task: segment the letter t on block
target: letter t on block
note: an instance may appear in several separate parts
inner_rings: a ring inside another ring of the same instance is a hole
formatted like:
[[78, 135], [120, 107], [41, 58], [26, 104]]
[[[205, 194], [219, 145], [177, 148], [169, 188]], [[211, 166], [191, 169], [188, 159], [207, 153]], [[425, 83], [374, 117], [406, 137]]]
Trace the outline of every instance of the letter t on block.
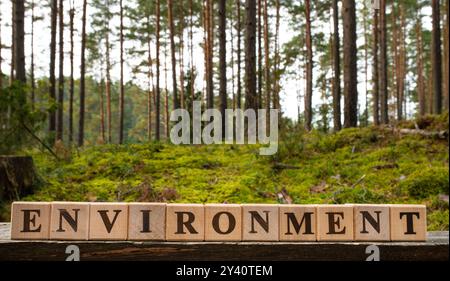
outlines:
[[391, 241], [426, 241], [426, 233], [427, 229], [426, 218], [426, 206], [420, 205], [390, 205], [391, 221]]
[[51, 204], [42, 202], [15, 202], [12, 204], [11, 215], [11, 240], [45, 240], [49, 239], [50, 218]]

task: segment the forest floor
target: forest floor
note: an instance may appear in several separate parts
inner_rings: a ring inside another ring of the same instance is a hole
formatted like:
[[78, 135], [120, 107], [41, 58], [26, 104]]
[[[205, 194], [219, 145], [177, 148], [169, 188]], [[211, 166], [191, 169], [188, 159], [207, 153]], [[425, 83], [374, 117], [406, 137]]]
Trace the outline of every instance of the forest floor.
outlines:
[[[150, 201], [202, 203], [291, 203], [298, 204], [391, 203], [426, 204], [428, 209], [428, 230], [433, 231], [449, 229], [449, 151], [448, 138], [431, 137], [414, 134], [403, 134], [386, 127], [369, 127], [344, 130], [335, 134], [326, 134], [315, 131], [307, 133], [300, 129], [288, 128], [280, 133], [279, 153], [275, 157], [260, 156], [258, 145], [219, 145], [179, 146], [156, 143], [120, 145], [100, 145], [77, 150], [68, 150], [63, 147], [57, 148], [57, 154], [66, 159], [58, 161], [44, 151], [33, 150], [26, 152], [33, 157], [42, 182], [33, 194], [22, 200], [63, 201]], [[448, 114], [395, 124], [397, 128], [414, 129], [418, 127], [428, 132], [448, 130]], [[0, 221], [9, 220], [10, 203], [2, 203], [0, 207]]]

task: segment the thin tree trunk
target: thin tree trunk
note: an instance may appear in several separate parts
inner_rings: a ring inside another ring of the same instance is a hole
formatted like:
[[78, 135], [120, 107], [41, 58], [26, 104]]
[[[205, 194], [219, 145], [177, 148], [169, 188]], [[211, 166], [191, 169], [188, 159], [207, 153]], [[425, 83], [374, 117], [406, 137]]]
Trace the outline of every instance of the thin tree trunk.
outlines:
[[168, 82], [168, 67], [167, 65], [169, 53], [167, 46], [167, 42], [165, 42], [164, 47], [164, 74], [165, 94], [165, 135], [167, 140], [169, 137], [170, 122], [169, 119], [169, 101]]
[[124, 35], [123, 12], [123, 0], [120, 0], [120, 40], [120, 86], [119, 109], [119, 144], [123, 144], [124, 140], [124, 98], [125, 100], [124, 94], [125, 96], [124, 89]]
[[276, 9], [275, 40], [275, 49], [274, 70], [274, 84], [273, 103], [273, 107], [276, 109], [280, 109], [280, 100], [279, 96], [280, 90], [280, 76], [279, 72], [280, 58], [279, 50], [280, 50], [279, 42], [280, 22], [280, 0], [276, 0], [275, 5], [276, 3]]
[[[56, 102], [56, 86], [55, 69], [56, 47], [56, 40], [57, 18], [58, 9], [57, 6], [57, 0], [52, 0], [51, 5], [51, 30], [50, 53], [50, 74], [49, 78], [50, 86], [50, 94], [51, 102]], [[49, 117], [49, 131], [53, 133], [56, 129], [56, 112], [51, 110]]]
[[306, 0], [305, 3], [306, 7], [305, 8], [306, 32], [306, 46], [307, 50], [306, 59], [307, 60], [306, 65], [306, 88], [305, 98], [304, 103], [305, 101], [305, 129], [309, 132], [312, 128], [312, 104], [313, 70], [312, 36], [311, 35], [311, 17], [310, 15], [311, 11], [310, 4], [310, 0]]
[[341, 99], [340, 72], [340, 42], [339, 25], [339, 21], [338, 0], [333, 0], [333, 29], [334, 27], [333, 35], [333, 71], [334, 75], [333, 80], [333, 113], [334, 127], [334, 131], [339, 131], [342, 129], [341, 120]]
[[70, 18], [70, 81], [69, 108], [69, 143], [73, 142], [73, 114], [74, 92], [74, 23], [75, 9], [73, 0], [70, 1], [71, 5], [69, 14]]
[[195, 89], [195, 85], [194, 64], [194, 57], [193, 36], [193, 24], [194, 26], [193, 19], [193, 0], [189, 0], [189, 18], [190, 22], [189, 31], [190, 45], [189, 43], [190, 55], [190, 86], [191, 98], [192, 102], [194, 101], [195, 97], [195, 92], [194, 94]]
[[184, 78], [185, 75], [184, 70], [184, 19], [185, 17], [183, 4], [184, 6], [183, 0], [178, 0], [181, 2], [178, 4], [180, 8], [180, 16], [179, 18], [180, 22], [179, 21], [180, 29], [179, 34], [180, 38], [179, 49], [180, 73], [180, 104], [180, 108], [185, 108], [185, 99]]
[[386, 0], [380, 0], [380, 39], [380, 48], [379, 67], [380, 65], [379, 76], [380, 80], [379, 85], [380, 106], [381, 122], [383, 124], [389, 124], [388, 105], [388, 93], [387, 88], [388, 84], [387, 73], [387, 67], [388, 63], [387, 56], [386, 19]]
[[25, 48], [24, 44], [25, 38], [24, 24], [25, 6], [24, 0], [15, 0], [15, 11], [14, 24], [15, 30], [14, 45], [15, 65], [16, 71], [14, 79], [23, 83], [24, 84], [26, 83], [25, 60]]
[[3, 79], [2, 62], [3, 62], [2, 55], [2, 27], [2, 18], [1, 1], [0, 3], [0, 90], [3, 89]]
[[[369, 114], [369, 97], [368, 99], [369, 94], [368, 89], [369, 79], [369, 75], [368, 71], [369, 67], [369, 47], [368, 40], [369, 42], [368, 35], [368, 20], [364, 20], [363, 22], [364, 38], [364, 66], [365, 82], [364, 80], [365, 88], [365, 100], [364, 121], [364, 126], [368, 126]], [[368, 11], [367, 2], [363, 0], [363, 15], [364, 19], [368, 19]]]
[[214, 51], [213, 53], [214, 47], [214, 21], [213, 0], [207, 0], [207, 5], [206, 9], [207, 13], [206, 22], [207, 20], [207, 31], [208, 49], [207, 47], [208, 52], [207, 57], [208, 63], [207, 74], [208, 72], [206, 85], [207, 89], [207, 108], [214, 108], [214, 96], [213, 73], [213, 59]]
[[[14, 47], [15, 41], [14, 43], [15, 33], [16, 29], [14, 23], [11, 28], [11, 38], [12, 40], [10, 48], [11, 52], [11, 61], [10, 74], [9, 83], [11, 86], [14, 80], [15, 70], [15, 45]], [[16, 5], [14, 1], [12, 1], [12, 7], [11, 22], [15, 23], [15, 17], [16, 13], [15, 9]], [[8, 113], [8, 119], [9, 117], [9, 111]]]
[[373, 25], [373, 65], [372, 69], [373, 75], [373, 82], [372, 80], [373, 86], [372, 90], [373, 102], [373, 117], [375, 125], [380, 125], [379, 106], [380, 102], [379, 101], [379, 47], [379, 10], [374, 8]]
[[444, 27], [444, 41], [443, 39], [444, 47], [444, 109], [448, 111], [449, 107], [449, 79], [448, 81], [449, 73], [449, 1], [445, 1], [446, 15], [446, 17]]
[[79, 121], [78, 142], [78, 146], [82, 147], [84, 143], [84, 139], [85, 107], [85, 60], [86, 38], [86, 27], [87, 5], [87, 0], [84, 0], [83, 3], [82, 29], [81, 37], [81, 55], [80, 78], [80, 104]]
[[64, 63], [64, 11], [63, 0], [59, 0], [59, 9], [58, 7], [59, 15], [59, 70], [58, 93], [58, 105], [57, 116], [56, 140], [63, 140], [63, 112], [64, 112], [63, 108], [64, 96]]
[[257, 97], [258, 95], [257, 104], [257, 108], [263, 108], [262, 105], [262, 84], [263, 72], [262, 67], [263, 69], [262, 62], [262, 0], [258, 0], [257, 7], [258, 11], [257, 12], [257, 34], [258, 54], [258, 58], [257, 56], [258, 63], [257, 82], [258, 86], [258, 90]]
[[219, 26], [219, 52], [220, 88], [220, 110], [222, 118], [222, 138], [225, 138], [225, 127], [226, 121], [225, 116], [225, 112], [227, 108], [227, 72], [226, 74], [227, 69], [226, 50], [226, 0], [219, 0], [218, 4]]
[[[36, 89], [35, 76], [35, 71], [34, 67], [35, 65], [34, 44], [34, 31], [35, 13], [34, 15], [35, 9], [35, 4], [34, 0], [32, 0], [31, 5], [31, 68], [30, 72], [31, 86], [31, 106], [34, 111], [35, 107], [35, 93]], [[0, 53], [0, 58], [1, 56], [1, 51]], [[1, 46], [1, 41], [0, 44]], [[0, 83], [1, 85], [1, 80]], [[0, 73], [1, 74], [1, 70]]]
[[180, 108], [180, 104], [178, 94], [177, 82], [176, 63], [176, 53], [174, 37], [175, 37], [174, 21], [173, 16], [173, 0], [168, 0], [168, 21], [170, 34], [170, 38], [171, 56], [172, 81], [173, 93], [172, 91], [173, 97], [173, 106], [174, 110]]
[[394, 66], [393, 72], [394, 76], [392, 80], [395, 85], [395, 94], [397, 114], [397, 120], [401, 120], [401, 111], [400, 89], [400, 82], [401, 78], [400, 71], [399, 44], [399, 37], [397, 17], [398, 17], [395, 5], [393, 2], [392, 7], [392, 13], [391, 11], [393, 30], [392, 47]]
[[[111, 72], [110, 43], [110, 28], [109, 24], [110, 18], [109, 13], [105, 20], [106, 26], [105, 25], [106, 32], [105, 39], [106, 71], [106, 107], [108, 138], [108, 143], [112, 143], [112, 122], [111, 99]], [[105, 6], [109, 9], [109, 0], [105, 0]]]
[[245, 93], [245, 109], [252, 109], [256, 110], [257, 108], [256, 68], [256, 0], [246, 0], [246, 21], [245, 44], [245, 84], [246, 88]]
[[151, 47], [152, 49], [150, 30], [151, 30], [150, 13], [151, 12], [147, 11], [147, 33], [148, 31], [147, 37], [148, 59], [148, 85], [147, 108], [147, 129], [148, 141], [151, 141], [152, 137], [152, 115], [151, 117], [152, 111], [152, 94], [154, 93], [153, 74], [153, 62], [151, 54]]
[[432, 31], [432, 58], [433, 80], [433, 114], [442, 114], [442, 64], [441, 43], [440, 10], [440, 0], [432, 0], [432, 15], [433, 19], [432, 22], [433, 26]]
[[405, 35], [406, 25], [404, 5], [401, 1], [400, 4], [400, 22], [401, 22], [399, 39], [400, 37], [399, 52], [399, 77], [398, 86], [399, 90], [398, 105], [398, 120], [404, 119], [405, 115], [403, 110], [403, 106], [405, 99], [405, 90], [406, 68], [406, 51], [405, 42], [406, 40]]
[[105, 89], [104, 83], [105, 84], [104, 80], [103, 67], [101, 67], [101, 76], [99, 88], [100, 111], [100, 129], [101, 143], [104, 144], [105, 140], [105, 123], [104, 104], [104, 98], [103, 94]]
[[268, 9], [268, 1], [264, 0], [264, 8], [263, 12], [264, 24], [264, 38], [265, 60], [265, 64], [264, 68], [265, 72], [264, 78], [265, 82], [265, 99], [266, 119], [266, 129], [270, 128], [270, 118], [271, 98], [271, 94], [270, 71], [270, 53], [269, 36], [269, 32]]
[[160, 31], [161, 27], [160, 22], [160, 13], [161, 11], [160, 0], [157, 0], [156, 9], [156, 93], [155, 116], [155, 138], [158, 142], [160, 139]]
[[241, 109], [242, 107], [241, 103], [242, 99], [242, 90], [241, 69], [241, 28], [242, 30], [241, 23], [241, 0], [236, 0], [237, 18], [237, 71], [237, 98], [236, 96], [237, 102], [237, 108]]
[[344, 111], [344, 128], [357, 127], [358, 109], [357, 70], [357, 57], [356, 34], [356, 21], [355, 0], [343, 1], [344, 45], [344, 98], [345, 96]]

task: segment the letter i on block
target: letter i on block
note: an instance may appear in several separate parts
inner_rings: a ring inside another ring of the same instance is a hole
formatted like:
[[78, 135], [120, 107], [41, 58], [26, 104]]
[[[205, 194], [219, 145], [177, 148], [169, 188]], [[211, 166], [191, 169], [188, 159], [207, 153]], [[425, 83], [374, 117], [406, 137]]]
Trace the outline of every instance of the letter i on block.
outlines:
[[316, 205], [280, 205], [279, 210], [279, 219], [280, 231], [279, 233], [280, 241], [316, 241], [317, 237], [316, 226]]
[[201, 204], [168, 204], [166, 208], [166, 241], [203, 241], [205, 236], [204, 225], [204, 206]]
[[166, 203], [129, 203], [129, 217], [128, 240], [156, 240], [161, 241], [165, 240], [166, 216]]
[[89, 203], [61, 202], [53, 202], [51, 205], [50, 234], [50, 240], [88, 240], [89, 234]]
[[390, 205], [391, 225], [391, 241], [426, 241], [426, 233], [427, 229], [426, 218], [426, 206], [420, 205]]
[[206, 204], [205, 207], [205, 241], [242, 241], [242, 216], [241, 205], [237, 204]]
[[366, 205], [354, 204], [354, 241], [390, 241], [390, 207], [387, 205]]
[[127, 240], [128, 228], [128, 204], [124, 203], [90, 203], [90, 210], [89, 235], [89, 240]]
[[11, 215], [11, 240], [49, 240], [50, 217], [51, 205], [50, 203], [24, 202], [15, 202], [12, 204]]
[[279, 241], [279, 206], [277, 205], [251, 204], [246, 205], [242, 205], [243, 221], [243, 241]]
[[317, 227], [318, 237], [318, 241], [353, 241], [353, 235], [354, 231], [353, 226], [353, 205], [321, 205], [317, 207], [317, 219], [318, 223]]

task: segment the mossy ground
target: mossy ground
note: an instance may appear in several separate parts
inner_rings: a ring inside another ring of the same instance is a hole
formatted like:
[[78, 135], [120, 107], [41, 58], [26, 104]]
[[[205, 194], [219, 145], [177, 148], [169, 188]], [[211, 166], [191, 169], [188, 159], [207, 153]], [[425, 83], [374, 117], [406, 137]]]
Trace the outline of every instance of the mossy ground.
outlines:
[[[205, 203], [280, 203], [277, 193], [284, 189], [296, 204], [325, 203], [391, 203], [426, 204], [428, 208], [428, 230], [449, 230], [449, 204], [438, 197], [449, 192], [448, 141], [414, 135], [399, 135], [378, 127], [358, 129], [347, 129], [335, 134], [324, 134], [316, 131], [309, 133], [293, 128], [280, 136], [279, 152], [275, 157], [260, 156], [258, 146], [244, 145], [178, 146], [158, 143], [96, 146], [66, 153], [66, 161], [57, 161], [45, 152], [30, 151], [43, 181], [34, 195], [28, 196], [23, 200], [106, 201], [155, 201]], [[9, 204], [3, 204], [2, 218], [7, 218], [9, 214]], [[280, 169], [280, 162], [292, 169]], [[411, 126], [404, 122], [403, 127]]]

